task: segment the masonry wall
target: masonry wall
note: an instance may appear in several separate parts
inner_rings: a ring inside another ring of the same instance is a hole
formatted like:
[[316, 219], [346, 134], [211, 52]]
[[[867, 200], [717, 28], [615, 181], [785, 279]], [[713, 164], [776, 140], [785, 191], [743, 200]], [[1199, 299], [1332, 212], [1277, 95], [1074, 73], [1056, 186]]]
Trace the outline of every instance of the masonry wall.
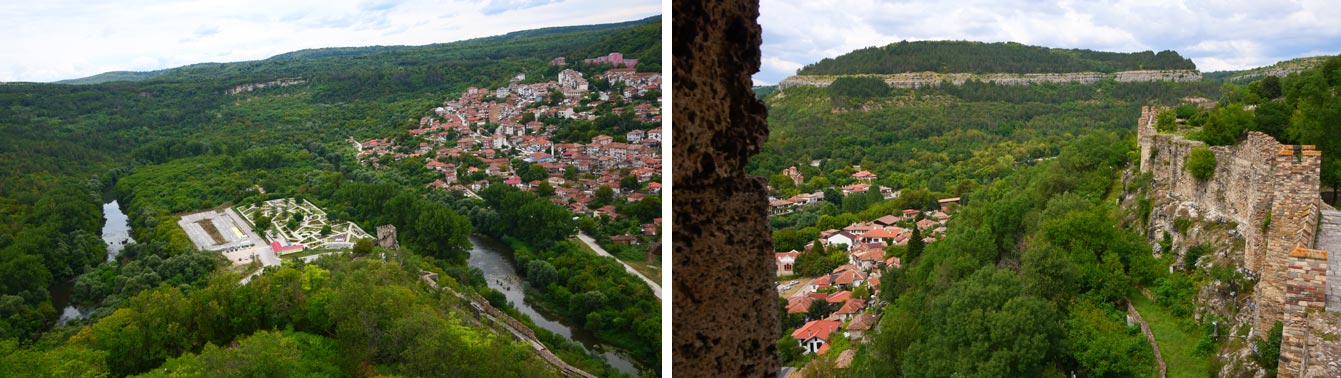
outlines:
[[1156, 109], [1143, 108], [1138, 131], [1138, 142], [1141, 148], [1141, 172], [1151, 172], [1159, 197], [1151, 200], [1170, 204], [1151, 214], [1150, 235], [1160, 235], [1159, 228], [1179, 216], [1212, 221], [1231, 221], [1239, 224], [1235, 230], [1245, 239], [1244, 267], [1255, 272], [1259, 271], [1266, 251], [1266, 238], [1261, 235], [1275, 192], [1275, 157], [1282, 145], [1269, 135], [1251, 131], [1245, 140], [1236, 145], [1208, 147], [1216, 156], [1217, 165], [1213, 176], [1205, 181], [1199, 181], [1186, 170], [1185, 162], [1193, 149], [1206, 146], [1204, 142], [1189, 140], [1179, 135], [1157, 133], [1154, 127]]
[[1184, 216], [1205, 220], [1237, 221], [1236, 231], [1244, 238], [1245, 248], [1242, 265], [1261, 277], [1254, 290], [1255, 313], [1252, 320], [1255, 334], [1262, 338], [1277, 320], [1285, 324], [1285, 341], [1282, 348], [1281, 374], [1286, 377], [1287, 365], [1297, 375], [1307, 363], [1306, 323], [1310, 312], [1324, 312], [1327, 270], [1326, 252], [1312, 250], [1319, 219], [1320, 202], [1319, 189], [1320, 153], [1311, 146], [1282, 145], [1266, 134], [1250, 132], [1246, 140], [1234, 146], [1210, 146], [1218, 161], [1213, 178], [1199, 182], [1186, 171], [1185, 162], [1192, 149], [1205, 146], [1202, 142], [1189, 140], [1177, 135], [1157, 133], [1153, 126], [1157, 109], [1144, 107], [1138, 126], [1138, 143], [1141, 148], [1141, 171], [1152, 174], [1154, 188], [1151, 199], [1154, 204], [1149, 227], [1150, 235], [1157, 235], [1175, 217]]
[[769, 226], [766, 185], [762, 178], [745, 176], [744, 168], [750, 157], [758, 152], [767, 135], [764, 104], [754, 98], [750, 76], [759, 70], [761, 30], [757, 22], [758, 0], [715, 1], [673, 1], [673, 118], [673, 271], [672, 367], [678, 377], [776, 377], [781, 367], [775, 343], [780, 336], [776, 294], [772, 286], [775, 270]]

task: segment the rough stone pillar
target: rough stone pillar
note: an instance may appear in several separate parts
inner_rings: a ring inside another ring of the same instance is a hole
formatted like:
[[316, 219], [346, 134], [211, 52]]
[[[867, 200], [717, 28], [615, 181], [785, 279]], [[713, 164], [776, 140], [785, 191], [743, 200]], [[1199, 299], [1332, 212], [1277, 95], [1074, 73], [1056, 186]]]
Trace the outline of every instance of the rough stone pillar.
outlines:
[[767, 200], [764, 179], [744, 176], [744, 168], [750, 156], [756, 154], [767, 136], [765, 108], [753, 95], [751, 75], [758, 71], [761, 39], [757, 0], [729, 1], [677, 1], [673, 3], [673, 178], [673, 342], [672, 357], [675, 376], [698, 377], [776, 376], [780, 366], [775, 345], [780, 333], [776, 295], [772, 286], [774, 270], [771, 235], [767, 221]]

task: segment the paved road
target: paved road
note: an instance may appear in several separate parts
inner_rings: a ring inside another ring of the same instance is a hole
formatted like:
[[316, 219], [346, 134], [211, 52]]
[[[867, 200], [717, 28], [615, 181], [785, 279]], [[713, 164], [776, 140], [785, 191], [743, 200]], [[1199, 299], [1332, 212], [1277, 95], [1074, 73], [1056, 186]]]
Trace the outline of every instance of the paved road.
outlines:
[[617, 258], [615, 258], [596, 243], [594, 239], [582, 232], [581, 231], [577, 237], [600, 255], [613, 258], [626, 268], [627, 271], [640, 278], [648, 284], [656, 296], [660, 299], [662, 298], [662, 289], [657, 283], [649, 279], [637, 271], [627, 264]]

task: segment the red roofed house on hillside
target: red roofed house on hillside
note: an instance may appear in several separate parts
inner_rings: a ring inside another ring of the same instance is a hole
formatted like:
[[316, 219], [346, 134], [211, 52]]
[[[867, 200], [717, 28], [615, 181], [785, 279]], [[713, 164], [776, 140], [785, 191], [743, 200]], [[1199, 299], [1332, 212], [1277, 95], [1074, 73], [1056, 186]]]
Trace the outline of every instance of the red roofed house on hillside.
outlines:
[[851, 176], [859, 180], [867, 181], [871, 181], [877, 178], [877, 175], [865, 170], [852, 174]]
[[788, 298], [787, 313], [790, 314], [807, 313], [813, 301], [813, 299], [807, 296], [801, 295], [797, 295], [792, 297]]
[[902, 220], [909, 220], [916, 219], [917, 215], [922, 211], [915, 209], [906, 209], [902, 211]]
[[865, 313], [853, 316], [847, 327], [847, 333], [850, 339], [863, 339], [863, 333], [871, 329], [876, 325], [877, 321], [874, 314]]
[[899, 217], [892, 215], [887, 215], [874, 220], [874, 224], [875, 223], [885, 226], [893, 226], [899, 221]]
[[903, 229], [895, 227], [891, 228], [886, 228], [874, 229], [864, 233], [859, 238], [859, 242], [864, 243], [871, 243], [883, 241], [887, 244], [892, 245], [899, 234], [903, 233]]
[[831, 334], [841, 328], [842, 323], [838, 321], [822, 320], [816, 320], [807, 323], [793, 332], [792, 337], [798, 340], [805, 353], [810, 353], [823, 354], [828, 348], [828, 341]]
[[865, 301], [861, 299], [852, 298], [843, 302], [843, 305], [836, 311], [832, 315], [832, 317], [846, 321], [856, 314], [860, 313], [861, 310], [865, 308]]
[[924, 219], [916, 222], [916, 226], [921, 230], [925, 232], [927, 230], [940, 225], [939, 222], [928, 219]]
[[856, 193], [864, 193], [869, 190], [870, 185], [862, 183], [852, 184], [853, 185], [844, 186], [841, 190], [843, 195], [848, 195]]

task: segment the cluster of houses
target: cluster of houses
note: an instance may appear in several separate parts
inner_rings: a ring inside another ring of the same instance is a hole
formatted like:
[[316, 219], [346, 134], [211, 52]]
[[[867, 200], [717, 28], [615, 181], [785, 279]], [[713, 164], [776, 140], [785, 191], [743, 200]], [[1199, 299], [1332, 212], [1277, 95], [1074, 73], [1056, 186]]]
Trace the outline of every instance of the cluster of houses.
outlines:
[[[800, 193], [785, 199], [770, 197], [769, 201], [770, 216], [775, 216], [793, 213], [807, 206], [820, 203], [824, 200], [824, 193], [818, 190], [813, 193]], [[867, 193], [872, 187], [871, 183], [878, 177], [865, 169], [851, 175], [852, 179], [860, 181], [855, 183], [841, 187], [841, 192], [844, 196]], [[782, 174], [792, 180], [795, 185], [799, 185], [805, 180], [795, 165], [783, 170]], [[899, 197], [900, 192], [888, 187], [878, 185], [874, 187], [880, 192], [883, 199], [887, 200]]]
[[[362, 141], [352, 140], [360, 162], [381, 168], [387, 156], [396, 161], [406, 158], [423, 157], [427, 168], [442, 175], [428, 186], [445, 190], [460, 190], [470, 195], [496, 182], [530, 191], [541, 187], [542, 181], [555, 190], [550, 200], [575, 212], [598, 216], [619, 217], [613, 205], [589, 208], [597, 190], [603, 186], [611, 188], [619, 198], [632, 203], [661, 192], [661, 183], [653, 181], [663, 169], [660, 151], [663, 130], [659, 127], [648, 130], [634, 129], [622, 135], [622, 141], [608, 135], [597, 135], [588, 143], [553, 143], [552, 139], [559, 126], [536, 121], [552, 117], [595, 120], [597, 107], [618, 96], [630, 105], [610, 109], [614, 113], [631, 112], [644, 123], [660, 123], [660, 101], [637, 100], [633, 97], [660, 88], [660, 73], [637, 73], [631, 68], [617, 68], [596, 76], [626, 84], [623, 92], [596, 92], [601, 100], [591, 101], [588, 84], [580, 72], [568, 69], [561, 72], [556, 81], [524, 84], [525, 75], [518, 75], [506, 86], [493, 90], [471, 87], [457, 98], [445, 102], [430, 115], [421, 118], [418, 127], [408, 131], [417, 146], [404, 146], [392, 137]], [[523, 180], [512, 165], [512, 160], [521, 160], [529, 166], [537, 164], [545, 169], [547, 176], [544, 180]], [[625, 169], [643, 185], [640, 191], [623, 190], [620, 184]], [[552, 106], [547, 97], [554, 90], [562, 91], [565, 97], [557, 106]], [[566, 174], [571, 168], [582, 175], [578, 179]], [[590, 102], [584, 106], [580, 104], [585, 96]]]
[[[788, 297], [787, 314], [807, 314], [814, 302], [821, 301], [836, 309], [825, 319], [812, 319], [791, 333], [806, 353], [824, 354], [828, 349], [831, 338], [842, 332], [842, 336], [855, 340], [863, 340], [864, 334], [874, 327], [879, 315], [865, 310], [872, 305], [866, 298], [853, 297], [853, 289], [865, 287], [864, 292], [872, 294], [870, 302], [878, 298], [881, 269], [887, 266], [899, 267], [902, 263], [898, 257], [885, 257], [885, 247], [893, 245], [906, 245], [912, 236], [912, 227], [917, 227], [925, 243], [933, 243], [944, 236], [952, 208], [950, 204], [959, 202], [959, 198], [941, 199], [941, 210], [929, 211], [908, 209], [899, 214], [887, 215], [871, 221], [854, 223], [841, 229], [826, 230], [820, 233], [818, 242], [826, 248], [846, 248], [849, 262], [804, 284], [799, 291]], [[805, 250], [774, 253], [778, 277], [794, 275], [797, 259], [803, 253], [808, 253], [813, 243], [808, 243]], [[793, 285], [783, 283], [780, 289], [790, 289]]]

